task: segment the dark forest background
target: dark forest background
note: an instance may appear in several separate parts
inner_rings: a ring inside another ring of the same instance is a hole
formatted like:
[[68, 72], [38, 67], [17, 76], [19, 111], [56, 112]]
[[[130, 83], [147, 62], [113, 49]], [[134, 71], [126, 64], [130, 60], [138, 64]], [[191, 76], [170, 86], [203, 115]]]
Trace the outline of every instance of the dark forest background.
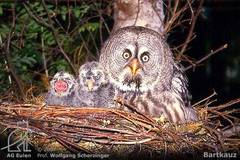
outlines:
[[[47, 1], [46, 4], [47, 10], [40, 2], [27, 3], [19, 2], [15, 4], [14, 1], [0, 1], [0, 95], [1, 101], [10, 100], [21, 100], [24, 96], [26, 101], [29, 97], [36, 96], [47, 91], [50, 79], [57, 71], [64, 70], [73, 73], [73, 68], [78, 69], [85, 61], [96, 60], [99, 55], [99, 49], [108, 36], [113, 26], [113, 6], [112, 1], [95, 1], [69, 2], [63, 1], [58, 3]], [[211, 94], [215, 90], [218, 94], [217, 98], [219, 103], [239, 97], [240, 89], [240, 46], [240, 2], [231, 0], [222, 1], [206, 0], [197, 21], [194, 31], [196, 36], [190, 44], [185, 55], [189, 56], [195, 60], [200, 59], [215, 49], [227, 43], [228, 48], [212, 56], [195, 69], [188, 70], [187, 74], [190, 84], [190, 91], [193, 97], [193, 103], [198, 101]], [[179, 44], [186, 36], [188, 28], [183, 25], [181, 25], [169, 33], [168, 41], [172, 48]], [[70, 58], [71, 65], [67, 62], [65, 54]], [[183, 65], [187, 66], [190, 64], [184, 61]], [[45, 21], [48, 24], [40, 24]], [[9, 39], [10, 44], [6, 45]], [[15, 13], [12, 9], [15, 8]], [[16, 17], [13, 18], [14, 13]]]
[[202, 56], [203, 53], [207, 53], [210, 50], [216, 48], [224, 43], [228, 43], [228, 48], [218, 53], [211, 58], [207, 60], [203, 67], [198, 67], [194, 72], [188, 72], [188, 75], [194, 100], [199, 99], [209, 94], [213, 88], [218, 94], [218, 102], [222, 102], [239, 97], [240, 93], [240, 48], [239, 50], [240, 42], [240, 34], [239, 30], [240, 26], [240, 18], [236, 18], [240, 16], [240, 1], [219, 1], [207, 1], [204, 5], [203, 11], [197, 22], [196, 26], [195, 31], [198, 36], [192, 42], [191, 48], [188, 55], [197, 59]]

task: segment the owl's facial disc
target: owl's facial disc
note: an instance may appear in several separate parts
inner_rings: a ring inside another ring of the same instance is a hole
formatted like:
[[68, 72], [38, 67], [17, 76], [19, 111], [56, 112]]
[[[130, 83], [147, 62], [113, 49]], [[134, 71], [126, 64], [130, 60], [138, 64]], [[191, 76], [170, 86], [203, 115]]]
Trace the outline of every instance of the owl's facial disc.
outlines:
[[54, 76], [54, 77], [51, 82], [51, 89], [53, 93], [54, 94], [60, 97], [66, 96], [70, 94], [74, 91], [74, 89], [76, 86], [76, 82], [74, 78], [71, 74], [70, 74], [62, 71], [57, 73]]
[[106, 82], [104, 74], [101, 70], [97, 70], [98, 69], [94, 70], [90, 70], [84, 71], [81, 73], [79, 74], [81, 75], [80, 80], [81, 85], [83, 90], [90, 92], [95, 91], [101, 88]]
[[145, 91], [149, 89], [152, 85], [154, 81], [156, 81], [155, 75], [153, 75], [157, 72], [150, 72], [150, 70], [155, 69], [156, 69], [156, 65], [153, 65], [153, 61], [155, 61], [155, 59], [149, 57], [154, 57], [151, 55], [155, 55], [152, 52], [150, 53], [149, 49], [143, 46], [139, 46], [138, 44], [133, 45], [130, 45], [126, 47], [128, 49], [124, 49], [122, 53], [121, 58], [120, 57], [118, 58], [123, 60], [118, 62], [122, 62], [123, 68], [118, 67], [118, 72], [110, 72], [115, 80], [118, 81], [116, 84], [120, 88], [124, 90], [128, 90], [132, 91], [134, 90]]

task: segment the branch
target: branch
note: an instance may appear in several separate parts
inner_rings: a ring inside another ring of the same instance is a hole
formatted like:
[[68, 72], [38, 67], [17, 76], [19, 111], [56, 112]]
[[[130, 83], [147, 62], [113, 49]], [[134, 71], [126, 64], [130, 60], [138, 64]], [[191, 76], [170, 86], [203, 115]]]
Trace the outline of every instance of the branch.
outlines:
[[[169, 123], [161, 124], [155, 122], [149, 125], [150, 121], [144, 122], [142, 121], [146, 119], [143, 116], [133, 113], [116, 109], [104, 108], [69, 107], [65, 106], [53, 106], [43, 107], [39, 105], [31, 106], [31, 104], [12, 104], [8, 105], [0, 105], [0, 124], [9, 128], [17, 128], [21, 130], [27, 131], [31, 130], [31, 133], [38, 136], [33, 142], [35, 142], [39, 145], [49, 143], [51, 144], [41, 148], [45, 150], [57, 141], [61, 144], [53, 148], [55, 150], [62, 146], [72, 152], [95, 152], [94, 146], [90, 148], [85, 145], [86, 141], [92, 142], [102, 146], [109, 145], [129, 145], [142, 144], [150, 149], [166, 150], [166, 145], [169, 152], [179, 153], [175, 151], [181, 151], [188, 149], [193, 149], [197, 151], [203, 151], [205, 146], [209, 147], [210, 151], [229, 151], [238, 150], [239, 146], [239, 138], [238, 134], [239, 130], [239, 123], [234, 124], [235, 128], [231, 130], [232, 126], [228, 126], [223, 129], [221, 124], [211, 123], [214, 121], [207, 121], [177, 125]], [[216, 119], [220, 119], [221, 117], [228, 118], [230, 113], [228, 112], [218, 112]], [[24, 120], [28, 122], [28, 126], [19, 126], [17, 122]], [[113, 153], [111, 146], [108, 150]], [[110, 122], [105, 123], [106, 120]], [[126, 149], [124, 152], [127, 153]]]
[[41, 36], [41, 48], [42, 54], [43, 66], [45, 73], [45, 75], [48, 79], [49, 75], [48, 72], [46, 59], [45, 48], [44, 40], [43, 35], [43, 27], [41, 27], [41, 33], [42, 31]]
[[195, 68], [196, 66], [206, 60], [213, 55], [223, 50], [224, 48], [225, 50], [228, 46], [228, 44], [224, 44], [224, 45], [215, 50], [210, 52], [210, 53], [199, 60], [193, 64], [189, 66], [184, 69], [186, 71], [192, 68], [196, 69]]
[[86, 138], [82, 138], [83, 140], [93, 142], [104, 144], [108, 144], [123, 145], [135, 145], [149, 142], [150, 141], [154, 140], [154, 138], [148, 138], [140, 140], [132, 141], [125, 141], [127, 142], [121, 141], [112, 141], [106, 140], [102, 139], [104, 140], [98, 139]]
[[71, 68], [75, 75], [78, 72], [76, 71], [74, 66], [71, 62], [71, 61], [68, 56], [63, 49], [60, 42], [59, 42], [58, 38], [58, 34], [55, 29], [53, 25], [53, 22], [50, 15], [45, 3], [44, 0], [42, 0], [42, 2], [44, 9], [47, 13], [49, 24], [46, 22], [40, 17], [36, 16], [33, 12], [33, 11], [29, 5], [25, 2], [23, 4], [29, 16], [34, 19], [37, 23], [50, 29], [51, 29], [53, 36], [58, 46], [58, 47], [66, 60], [69, 64]]
[[215, 92], [215, 89], [212, 94], [209, 96], [203, 99], [198, 102], [196, 102], [196, 103], [192, 105], [192, 107], [196, 106], [208, 100], [214, 96], [218, 94]]
[[164, 28], [164, 34], [165, 34], [169, 33], [172, 29], [182, 24], [185, 20], [182, 20], [183, 17], [185, 12], [189, 7], [187, 6], [189, 6], [189, 2], [187, 3], [182, 7], [180, 7], [179, 2], [179, 0], [175, 0], [174, 2], [174, 6], [171, 6], [171, 0], [168, 0], [168, 5], [166, 9], [167, 9], [167, 16], [168, 14], [167, 18]]
[[121, 99], [116, 99], [118, 100], [114, 100], [119, 103], [120, 103], [120, 104], [125, 106], [134, 112], [135, 112], [140, 115], [144, 117], [150, 121], [151, 122], [155, 122], [153, 120], [148, 117], [144, 114], [139, 111], [138, 111], [136, 107], [126, 103], [127, 102], [123, 102], [125, 101]]
[[209, 108], [209, 109], [216, 110], [224, 109], [225, 108], [231, 106], [235, 104], [240, 103], [240, 98], [239, 98], [232, 100], [227, 103], [219, 105], [218, 106]]
[[194, 27], [195, 29], [195, 25], [198, 17], [201, 11], [202, 6], [203, 4], [203, 0], [201, 0], [197, 9], [197, 11], [195, 15], [194, 14], [191, 7], [191, 4], [189, 4], [188, 0], [187, 1], [189, 5], [191, 10], [191, 15], [192, 13], [191, 18], [192, 21], [191, 22], [191, 27], [190, 27], [188, 35], [182, 48], [177, 58], [178, 59], [180, 59], [184, 52], [185, 52], [188, 45], [192, 38]]
[[59, 37], [57, 32], [54, 27], [53, 22], [50, 15], [49, 11], [44, 0], [42, 0], [42, 3], [43, 7], [47, 14], [49, 25], [50, 28], [53, 34], [53, 36], [60, 50], [64, 57], [67, 61], [69, 64], [71, 68], [75, 75], [77, 72], [74, 66], [71, 62], [71, 61], [68, 56], [65, 52], [64, 49], [63, 49], [58, 37]]
[[[97, 12], [98, 12], [100, 19], [101, 23], [102, 21], [106, 29], [108, 34], [112, 33], [111, 32], [109, 27], [103, 16], [103, 13], [101, 9], [99, 9], [97, 5], [93, 2], [94, 7], [95, 7]], [[111, 1], [110, 3], [112, 3]]]
[[51, 26], [47, 23], [40, 17], [36, 16], [33, 12], [33, 11], [29, 5], [28, 3], [24, 2], [23, 5], [27, 12], [29, 16], [33, 19], [39, 24], [48, 28], [51, 28]]
[[7, 37], [7, 40], [5, 44], [5, 48], [6, 58], [9, 69], [10, 72], [18, 87], [23, 98], [24, 100], [26, 97], [26, 95], [25, 95], [23, 86], [21, 81], [18, 77], [15, 71], [14, 67], [11, 62], [10, 49], [11, 39], [14, 33], [14, 31], [16, 26], [16, 22], [15, 5], [16, 4], [15, 2], [12, 8], [12, 26], [9, 33]]

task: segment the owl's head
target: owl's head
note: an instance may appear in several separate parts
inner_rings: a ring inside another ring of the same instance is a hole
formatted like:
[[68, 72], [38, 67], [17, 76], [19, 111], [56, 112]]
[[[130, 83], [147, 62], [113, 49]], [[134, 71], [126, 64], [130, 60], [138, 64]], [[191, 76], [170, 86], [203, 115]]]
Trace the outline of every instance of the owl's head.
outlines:
[[131, 91], [136, 90], [145, 91], [154, 88], [155, 85], [161, 83], [166, 84], [165, 81], [168, 82], [171, 75], [172, 69], [172, 62], [173, 60], [171, 52], [161, 36], [156, 32], [147, 28], [134, 26], [135, 27], [126, 27], [118, 30], [110, 37], [101, 51], [100, 62], [108, 72], [110, 80], [120, 89], [127, 91]]
[[58, 96], [61, 97], [69, 95], [74, 92], [74, 88], [76, 87], [76, 81], [74, 77], [70, 74], [62, 71], [58, 72], [54, 75], [54, 76], [50, 83], [51, 85], [51, 91], [53, 94]]
[[85, 91], [92, 92], [90, 91], [95, 91], [99, 89], [108, 82], [107, 76], [105, 73], [104, 69], [100, 63], [95, 61], [93, 62], [88, 62], [81, 66], [79, 70], [79, 80], [80, 88]]

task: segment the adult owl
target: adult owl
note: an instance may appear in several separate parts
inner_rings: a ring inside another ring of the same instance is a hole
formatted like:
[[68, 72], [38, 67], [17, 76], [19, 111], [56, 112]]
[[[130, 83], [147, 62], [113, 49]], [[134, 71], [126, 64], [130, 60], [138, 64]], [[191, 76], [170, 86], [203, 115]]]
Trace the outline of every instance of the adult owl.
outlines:
[[101, 51], [100, 62], [104, 67], [108, 74], [111, 82], [116, 86], [118, 92], [114, 97], [123, 98], [129, 103], [137, 107], [138, 110], [144, 113], [154, 116], [164, 116], [173, 122], [185, 122], [193, 120], [196, 120], [196, 112], [190, 107], [189, 94], [187, 88], [187, 80], [181, 68], [174, 60], [173, 55], [170, 49], [163, 38], [155, 31], [142, 27], [133, 26], [122, 28], [113, 33], [107, 41]]
[[98, 62], [92, 61], [94, 62], [88, 62], [81, 66], [79, 70], [78, 85], [76, 100], [78, 102], [83, 103], [88, 107], [112, 107], [114, 104], [114, 90], [113, 86], [109, 83], [108, 77], [101, 64]]
[[73, 97], [75, 97], [75, 92], [77, 84], [75, 78], [70, 74], [62, 71], [57, 73], [56, 73], [50, 83], [50, 89], [46, 96], [46, 104], [49, 105], [54, 105], [71, 106], [75, 106], [75, 104], [73, 102]]

